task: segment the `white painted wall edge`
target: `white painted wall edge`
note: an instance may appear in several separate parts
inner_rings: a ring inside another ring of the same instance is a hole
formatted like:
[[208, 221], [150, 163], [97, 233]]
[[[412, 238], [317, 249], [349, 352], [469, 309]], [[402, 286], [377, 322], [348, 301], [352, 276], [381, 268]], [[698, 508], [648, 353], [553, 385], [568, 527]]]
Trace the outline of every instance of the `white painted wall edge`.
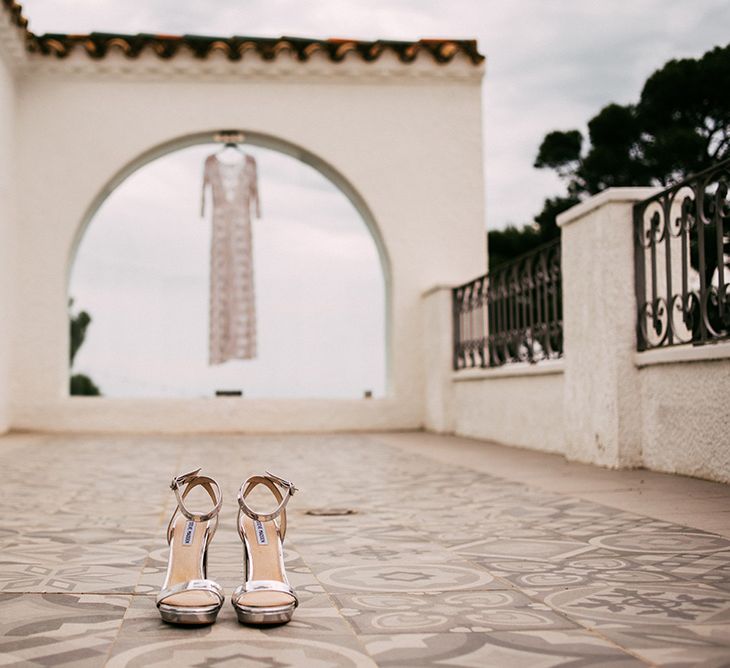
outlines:
[[688, 345], [659, 348], [647, 351], [637, 352], [634, 357], [636, 367], [645, 367], [660, 364], [697, 362], [711, 360], [730, 359], [730, 342], [696, 346]]
[[596, 195], [594, 195], [557, 216], [556, 220], [558, 227], [564, 227], [584, 217], [593, 211], [609, 203], [630, 202], [640, 201], [650, 197], [659, 192], [662, 188], [647, 186], [642, 187], [621, 187], [609, 188]]
[[536, 363], [525, 363], [509, 364], [499, 367], [484, 369], [465, 369], [452, 373], [452, 380], [455, 382], [465, 381], [486, 380], [509, 377], [532, 376], [559, 374], [564, 373], [564, 362], [562, 358], [555, 360], [549, 360]]
[[70, 397], [36, 406], [19, 405], [14, 406], [12, 431], [68, 432], [151, 433], [284, 433], [418, 429], [422, 427], [421, 415], [394, 399], [260, 399], [232, 397], [220, 397], [185, 399], [132, 399], [93, 397]]
[[421, 298], [425, 298], [434, 293], [439, 291], [446, 290], [451, 291], [455, 286], [442, 284], [438, 284], [429, 288], [421, 293]]

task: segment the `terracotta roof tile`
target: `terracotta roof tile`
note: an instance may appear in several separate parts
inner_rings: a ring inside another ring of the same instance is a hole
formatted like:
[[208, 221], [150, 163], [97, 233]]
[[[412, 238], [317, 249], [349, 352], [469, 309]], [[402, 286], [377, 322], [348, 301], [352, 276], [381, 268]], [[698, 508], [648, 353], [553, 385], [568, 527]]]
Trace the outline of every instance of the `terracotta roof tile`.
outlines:
[[9, 15], [12, 24], [27, 31], [28, 21], [23, 14], [22, 7], [21, 5], [13, 0], [2, 0], [2, 7]]
[[463, 53], [475, 64], [479, 64], [483, 59], [474, 40], [420, 40], [415, 42], [384, 40], [370, 41], [335, 39], [314, 39], [284, 36], [275, 38], [246, 36], [220, 37], [196, 35], [186, 35], [176, 36], [140, 33], [135, 35], [93, 32], [87, 35], [74, 35], [49, 33], [31, 37], [28, 42], [29, 51], [64, 58], [78, 48], [83, 49], [91, 58], [103, 58], [116, 47], [128, 58], [135, 58], [145, 51], [149, 51], [164, 59], [172, 58], [182, 51], [191, 52], [195, 57], [204, 59], [216, 51], [221, 51], [229, 60], [238, 61], [248, 52], [255, 52], [264, 60], [274, 60], [281, 52], [289, 52], [301, 61], [307, 61], [314, 53], [321, 52], [334, 62], [340, 62], [351, 53], [368, 62], [376, 61], [385, 51], [393, 52], [402, 63], [411, 63], [422, 53], [429, 56], [439, 63], [449, 63], [458, 53]]
[[314, 53], [321, 52], [333, 62], [340, 62], [351, 54], [366, 62], [376, 61], [385, 51], [393, 52], [402, 63], [411, 63], [421, 54], [428, 55], [437, 63], [447, 64], [458, 54], [464, 54], [475, 66], [483, 61], [475, 40], [423, 39], [416, 41], [403, 41], [385, 40], [367, 41], [338, 38], [316, 39], [286, 36], [271, 38], [248, 36], [220, 37], [199, 35], [131, 34], [93, 32], [89, 34], [48, 33], [37, 35], [28, 30], [28, 21], [23, 15], [21, 5], [13, 0], [1, 0], [3, 7], [15, 25], [25, 31], [26, 48], [30, 52], [63, 59], [78, 48], [84, 51], [93, 59], [102, 59], [111, 51], [118, 50], [129, 58], [135, 58], [147, 50], [164, 59], [172, 58], [185, 50], [201, 60], [220, 50], [231, 61], [239, 60], [250, 51], [267, 61], [275, 60], [280, 53], [289, 52], [301, 61], [307, 61]]

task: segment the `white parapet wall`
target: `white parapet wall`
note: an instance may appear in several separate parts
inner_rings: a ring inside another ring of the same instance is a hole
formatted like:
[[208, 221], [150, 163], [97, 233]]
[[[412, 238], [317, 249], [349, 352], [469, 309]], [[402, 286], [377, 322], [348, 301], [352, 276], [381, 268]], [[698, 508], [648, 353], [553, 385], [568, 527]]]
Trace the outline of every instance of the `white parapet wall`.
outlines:
[[634, 291], [634, 258], [632, 208], [634, 203], [654, 193], [652, 188], [613, 188], [593, 197], [559, 216], [558, 223], [561, 229], [564, 341], [566, 370], [564, 408], [566, 437], [565, 452], [572, 459], [616, 467], [639, 466], [641, 462], [641, 423], [638, 379], [633, 362], [633, 354], [636, 348], [636, 311]]
[[[13, 167], [15, 124], [15, 85], [7, 59], [0, 54], [0, 433], [6, 431], [10, 424], [9, 406], [10, 400], [10, 380], [9, 375], [13, 302], [13, 280], [15, 256], [14, 201], [15, 191], [13, 185], [14, 172]], [[0, 39], [8, 38], [0, 31]]]
[[[363, 59], [353, 45], [345, 58], [333, 59], [320, 50], [303, 61], [289, 46], [269, 61], [252, 52], [241, 59], [229, 59], [214, 49], [206, 60], [183, 48], [173, 59], [159, 58], [151, 47], [136, 57], [127, 57], [122, 39], [101, 59], [88, 55], [94, 39], [69, 36], [52, 42], [53, 49], [76, 43], [66, 57], [44, 56], [37, 47], [28, 54], [21, 44], [14, 56], [14, 84], [0, 71], [0, 144], [13, 137], [18, 154], [0, 154], [0, 176], [14, 174], [18, 202], [14, 215], [0, 211], [0, 235], [12, 235], [17, 264], [0, 262], [2, 285], [15, 284], [13, 303], [0, 302], [5, 311], [0, 334], [0, 425], [22, 430], [97, 431], [258, 431], [414, 429], [423, 425], [420, 296], [431, 284], [466, 280], [485, 265], [481, 91], [484, 64], [452, 43], [453, 57], [447, 64], [433, 59], [427, 43], [413, 46], [414, 58], [401, 58], [387, 47], [377, 59]], [[387, 394], [380, 400], [117, 400], [69, 397], [67, 282], [75, 251], [90, 219], [109, 193], [125, 177], [152, 158], [198, 141], [208, 141], [221, 129], [241, 130], [250, 141], [297, 156], [329, 177], [365, 216], [380, 251], [386, 287]], [[5, 104], [17, 111], [13, 134], [8, 131]]]
[[558, 219], [562, 237], [566, 377], [564, 415], [566, 430], [566, 457], [614, 467], [645, 467], [653, 470], [697, 476], [730, 483], [730, 414], [727, 409], [730, 398], [730, 342], [697, 347], [689, 345], [637, 353], [636, 327], [638, 308], [635, 295], [633, 204], [657, 192], [654, 188], [611, 188], [564, 213]]
[[563, 452], [564, 441], [563, 412], [562, 402], [564, 377], [562, 360], [532, 364], [517, 364], [512, 368], [461, 371], [453, 375], [453, 399], [452, 397], [454, 433], [464, 436], [489, 440], [505, 444], [548, 452]]
[[451, 291], [445, 288], [432, 289], [423, 294], [424, 332], [424, 362], [426, 366], [426, 427], [431, 430], [473, 437], [531, 449], [561, 453], [568, 459], [616, 468], [639, 467], [730, 482], [730, 342], [701, 346], [681, 346], [638, 353], [636, 335], [637, 307], [634, 278], [633, 204], [657, 192], [652, 188], [614, 188], [588, 199], [560, 216], [563, 301], [564, 359], [528, 365], [506, 365], [500, 368], [452, 371]]
[[730, 344], [726, 343], [696, 347], [682, 347], [638, 353], [634, 356], [638, 371], [642, 411], [642, 442], [643, 466], [653, 470], [679, 473], [730, 483]]
[[537, 364], [511, 365], [494, 369], [473, 369], [453, 372], [451, 288], [437, 287], [423, 293], [424, 361], [426, 367], [425, 404], [425, 427], [432, 431], [488, 440], [515, 446], [550, 452], [562, 452], [564, 443], [562, 412], [563, 380], [563, 361], [557, 360]]

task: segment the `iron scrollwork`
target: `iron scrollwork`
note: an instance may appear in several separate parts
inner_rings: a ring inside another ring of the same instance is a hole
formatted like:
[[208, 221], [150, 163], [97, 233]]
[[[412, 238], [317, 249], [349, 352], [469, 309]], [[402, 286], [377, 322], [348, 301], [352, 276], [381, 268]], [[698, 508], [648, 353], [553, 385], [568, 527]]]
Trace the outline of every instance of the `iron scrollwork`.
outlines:
[[454, 356], [453, 369], [498, 367], [507, 364], [525, 362], [530, 363], [562, 357], [563, 343], [560, 244], [559, 239], [494, 269], [490, 273], [453, 289]]
[[730, 181], [730, 159], [668, 188], [634, 206], [635, 276], [637, 308], [637, 347], [639, 351], [686, 344], [702, 345], [730, 338], [730, 200], [728, 196]]

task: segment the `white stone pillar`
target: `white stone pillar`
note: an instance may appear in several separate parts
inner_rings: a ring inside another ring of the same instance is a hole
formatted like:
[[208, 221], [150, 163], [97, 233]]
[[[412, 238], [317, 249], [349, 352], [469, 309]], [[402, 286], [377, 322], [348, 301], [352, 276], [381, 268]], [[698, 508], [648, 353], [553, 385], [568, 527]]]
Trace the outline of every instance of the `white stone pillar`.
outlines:
[[561, 214], [557, 222], [561, 229], [565, 373], [564, 378], [564, 420], [567, 458], [612, 467], [635, 467], [641, 464], [641, 422], [638, 374], [634, 364], [637, 310], [634, 283], [634, 250], [632, 204], [656, 193], [655, 188], [610, 188]]
[[450, 287], [435, 286], [422, 294], [422, 358], [424, 366], [424, 426], [427, 430], [442, 433], [453, 433], [453, 412], [451, 408], [452, 394], [453, 346], [452, 291]]
[[[10, 428], [11, 419], [9, 407], [10, 401], [10, 350], [16, 324], [15, 310], [14, 279], [16, 256], [16, 239], [17, 211], [15, 207], [15, 105], [16, 88], [12, 73], [0, 52], [0, 435]], [[7, 20], [0, 10], [0, 22]], [[0, 39], [6, 38], [0, 29]], [[25, 323], [29, 328], [32, 323]]]

